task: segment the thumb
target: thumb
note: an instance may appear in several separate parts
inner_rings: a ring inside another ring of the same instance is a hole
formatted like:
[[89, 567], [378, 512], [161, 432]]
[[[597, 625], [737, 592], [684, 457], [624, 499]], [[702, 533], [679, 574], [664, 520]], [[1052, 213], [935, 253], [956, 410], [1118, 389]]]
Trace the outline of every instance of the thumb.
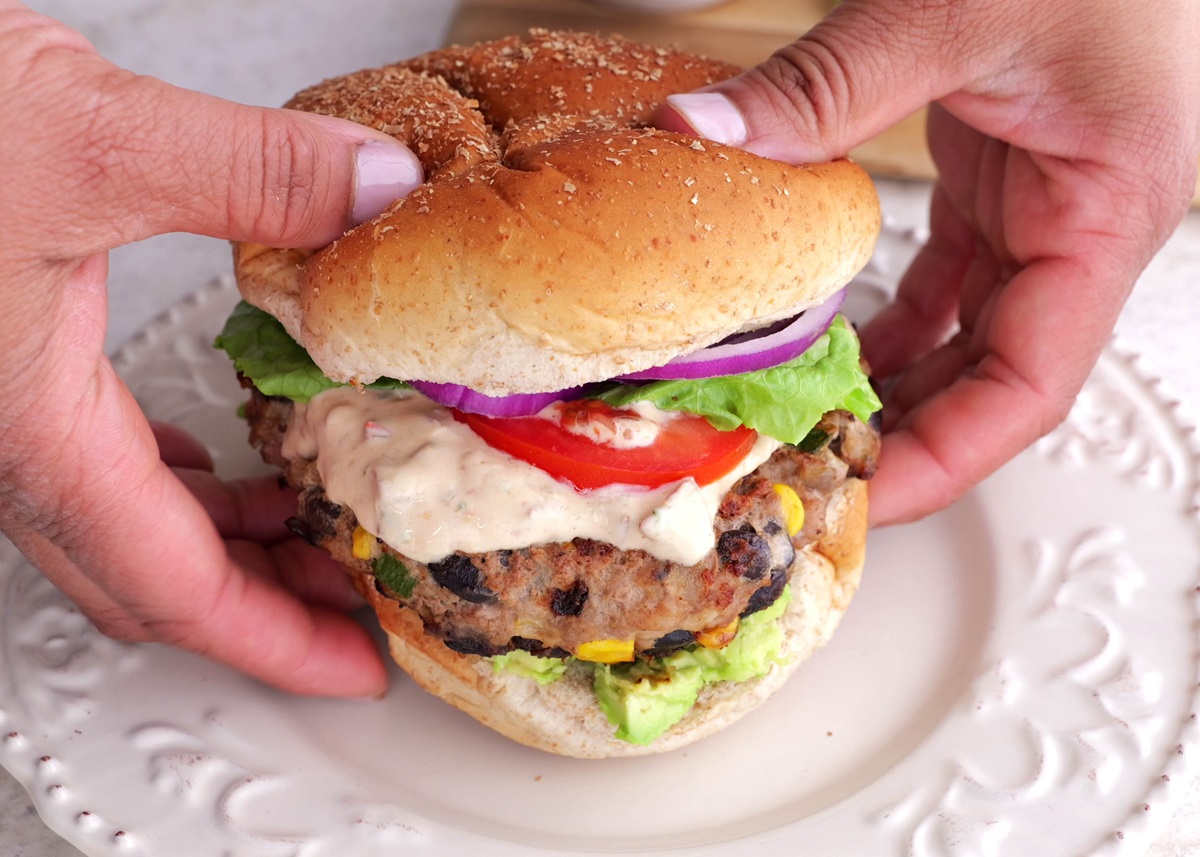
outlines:
[[250, 107], [168, 85], [162, 81], [121, 70], [96, 54], [82, 38], [54, 20], [26, 11], [0, 16], [0, 121], [7, 130], [0, 144], [0, 157], [21, 187], [8, 189], [7, 197], [21, 206], [21, 245], [48, 258], [83, 257], [155, 234], [179, 231], [280, 246], [323, 246], [352, 224], [370, 218], [423, 181], [420, 163], [408, 149], [383, 133], [343, 120], [291, 111]]
[[974, 68], [978, 72], [981, 60], [979, 47], [970, 34], [987, 4], [971, 0], [958, 3], [910, 2], [906, 0], [845, 0], [829, 16], [801, 38], [743, 74], [695, 92], [670, 96], [654, 120], [659, 128], [693, 134], [789, 163], [819, 162], [836, 158], [931, 102], [958, 89]]

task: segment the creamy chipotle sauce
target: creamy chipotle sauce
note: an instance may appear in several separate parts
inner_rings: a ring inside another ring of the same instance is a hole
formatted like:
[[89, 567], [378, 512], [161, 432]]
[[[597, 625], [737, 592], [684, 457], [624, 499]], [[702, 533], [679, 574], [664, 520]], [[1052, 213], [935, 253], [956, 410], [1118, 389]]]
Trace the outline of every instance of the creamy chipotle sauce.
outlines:
[[649, 402], [636, 402], [625, 406], [604, 419], [591, 415], [583, 419], [575, 419], [569, 403], [558, 402], [543, 409], [538, 416], [554, 423], [569, 433], [585, 438], [595, 444], [623, 450], [648, 447], [654, 444], [664, 425], [677, 417], [677, 413], [659, 409]]
[[[539, 469], [492, 448], [466, 426], [455, 421], [450, 411], [419, 395], [408, 391], [360, 392], [351, 388], [334, 388], [296, 406], [282, 449], [289, 459], [314, 459], [330, 501], [353, 509], [361, 526], [400, 552], [426, 564], [456, 551], [475, 553], [585, 538], [607, 542], [624, 550], [641, 549], [663, 560], [692, 565], [714, 547], [713, 522], [722, 497], [738, 479], [757, 468], [780, 444], [761, 435], [747, 457], [727, 475], [706, 487], [687, 479], [652, 489], [616, 485], [582, 493]], [[638, 410], [654, 423], [666, 421], [642, 408]]]

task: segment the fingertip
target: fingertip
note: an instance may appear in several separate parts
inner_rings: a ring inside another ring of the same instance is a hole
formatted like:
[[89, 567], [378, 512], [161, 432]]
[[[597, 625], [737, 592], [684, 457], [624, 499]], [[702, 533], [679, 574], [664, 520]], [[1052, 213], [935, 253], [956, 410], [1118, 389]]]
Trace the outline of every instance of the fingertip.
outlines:
[[298, 695], [356, 699], [380, 699], [386, 694], [389, 685], [387, 669], [378, 647], [364, 627], [350, 617], [330, 609], [309, 607], [313, 620], [312, 633], [305, 657], [291, 672], [284, 674], [269, 672], [261, 673], [260, 678], [284, 690]]
[[661, 129], [694, 135], [716, 142], [737, 147], [746, 143], [748, 133], [746, 121], [737, 107], [729, 97], [719, 92], [694, 92], [669, 96], [657, 112], [654, 119], [655, 125]]
[[335, 611], [318, 610], [328, 624], [328, 642], [324, 645], [314, 645], [314, 655], [311, 665], [311, 692], [320, 695], [364, 699], [381, 699], [388, 690], [389, 682], [386, 664], [375, 642], [366, 630], [353, 619]]
[[816, 135], [799, 132], [794, 124], [800, 116], [790, 117], [790, 109], [784, 109], [773, 103], [754, 82], [758, 70], [751, 72], [698, 91], [668, 96], [664, 104], [656, 111], [652, 124], [661, 129], [689, 134], [746, 151], [759, 156], [796, 164], [829, 160], [832, 156]]
[[358, 148], [356, 155], [355, 187], [351, 215], [352, 225], [358, 225], [371, 219], [384, 211], [398, 199], [405, 197], [424, 183], [424, 170], [418, 158], [411, 150], [397, 142], [384, 139], [364, 141]]
[[868, 525], [873, 528], [914, 522], [951, 504], [962, 494], [966, 487], [955, 482], [925, 446], [909, 433], [902, 430], [885, 435], [878, 468], [870, 481], [869, 490]]
[[159, 609], [154, 638], [213, 658], [281, 690], [298, 695], [349, 698], [373, 697], [386, 692], [389, 677], [379, 648], [370, 633], [350, 616], [325, 606], [304, 603], [279, 582], [240, 565], [248, 554], [235, 550], [229, 554], [226, 580], [209, 579], [205, 582], [217, 590], [206, 599], [201, 591], [189, 603], [171, 606], [176, 615], [164, 617]]

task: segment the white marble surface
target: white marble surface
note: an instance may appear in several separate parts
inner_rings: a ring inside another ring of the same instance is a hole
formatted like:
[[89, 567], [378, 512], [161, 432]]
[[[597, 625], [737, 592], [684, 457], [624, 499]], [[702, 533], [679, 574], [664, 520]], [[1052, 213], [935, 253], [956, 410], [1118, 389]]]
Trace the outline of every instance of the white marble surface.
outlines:
[[[123, 65], [186, 86], [251, 103], [278, 104], [303, 82], [419, 52], [439, 44], [455, 4], [438, 0], [209, 0], [203, 3], [178, 0], [33, 0], [31, 6], [73, 24], [88, 36], [102, 53]], [[1200, 410], [1200, 338], [1200, 304], [1192, 298], [1200, 283], [1200, 215], [1193, 212], [1144, 277], [1117, 326], [1121, 342], [1143, 356], [1142, 369], [1163, 381], [1163, 391], [1180, 401], [1180, 415], [1193, 425]], [[112, 256], [109, 347], [114, 348], [169, 306], [228, 267], [227, 249], [220, 242], [176, 235], [123, 249]], [[0, 769], [0, 857], [68, 857], [79, 853], [44, 827], [23, 789]], [[1200, 854], [1200, 789], [1194, 786], [1189, 799], [1149, 853], [1154, 857]]]

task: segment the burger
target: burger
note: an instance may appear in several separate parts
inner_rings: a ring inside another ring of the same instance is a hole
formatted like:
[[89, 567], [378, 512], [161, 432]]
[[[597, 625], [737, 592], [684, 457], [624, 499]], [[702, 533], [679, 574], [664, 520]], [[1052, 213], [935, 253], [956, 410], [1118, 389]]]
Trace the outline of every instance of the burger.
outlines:
[[651, 125], [654, 113], [669, 93], [697, 88], [737, 73], [733, 66], [672, 50], [582, 34], [534, 31], [525, 36], [441, 51], [326, 81], [295, 96], [289, 107], [350, 119], [393, 135], [418, 153], [427, 181], [413, 193], [317, 252], [236, 244], [233, 257], [242, 301], [217, 339], [252, 395], [245, 408], [252, 442], [300, 493], [293, 529], [340, 560], [376, 613], [396, 662], [421, 686], [510, 738], [550, 752], [592, 758], [671, 750], [723, 728], [764, 701], [832, 632], [860, 581], [866, 530], [866, 488], [880, 449], [871, 415], [878, 409], [853, 328], [838, 314], [847, 284], [871, 254], [881, 221], [868, 176], [848, 160], [794, 167]]

